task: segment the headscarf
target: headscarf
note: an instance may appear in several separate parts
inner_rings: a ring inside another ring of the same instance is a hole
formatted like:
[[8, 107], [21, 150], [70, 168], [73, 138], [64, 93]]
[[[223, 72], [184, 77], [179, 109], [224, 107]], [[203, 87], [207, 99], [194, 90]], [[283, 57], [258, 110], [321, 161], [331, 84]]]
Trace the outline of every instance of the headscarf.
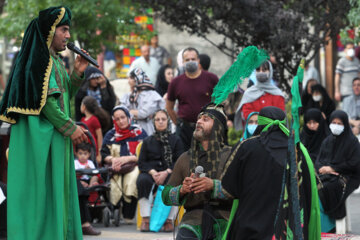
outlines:
[[[207, 177], [212, 178], [216, 178], [218, 170], [217, 168], [220, 163], [220, 155], [221, 151], [227, 143], [227, 127], [226, 123], [227, 119], [225, 114], [223, 105], [215, 105], [214, 103], [210, 103], [204, 107], [199, 114], [199, 116], [203, 115], [207, 115], [211, 117], [214, 121], [209, 141], [208, 149], [209, 150], [205, 151], [201, 149], [200, 142], [193, 137], [191, 145], [189, 152], [191, 157], [190, 166], [190, 172], [195, 172], [195, 168], [199, 165], [203, 167]], [[205, 162], [199, 162], [202, 160], [201, 155], [206, 154], [206, 158]]]
[[166, 81], [166, 78], [165, 73], [166, 69], [171, 68], [170, 65], [163, 65], [159, 70], [157, 76], [157, 80], [155, 86], [156, 91], [162, 96], [164, 96], [168, 89], [169, 82]]
[[316, 91], [320, 92], [320, 93], [322, 96], [322, 106], [320, 106], [319, 102], [315, 102], [312, 98], [310, 99], [309, 99], [307, 107], [310, 108], [317, 108], [326, 115], [326, 118], [329, 119], [330, 115], [335, 109], [335, 104], [331, 99], [328, 94], [325, 88], [320, 84], [317, 84], [312, 86], [312, 93], [314, 93]]
[[[288, 137], [284, 133], [282, 128], [286, 129], [285, 124], [286, 126], [286, 119], [285, 121], [286, 116], [284, 112], [280, 109], [276, 107], [270, 106], [268, 107], [264, 107], [260, 112], [258, 118], [258, 126], [254, 133], [254, 135], [260, 134], [260, 141], [265, 149], [273, 158], [277, 162], [281, 165], [284, 166], [287, 155]], [[270, 125], [266, 119], [273, 121], [274, 122]]]
[[[170, 118], [166, 110], [160, 109], [161, 110], [157, 110], [154, 114], [153, 122], [155, 131], [153, 135], [157, 140], [161, 142], [161, 144], [163, 147], [164, 159], [167, 164], [167, 167], [171, 167], [172, 165], [172, 153], [171, 146], [169, 142], [169, 137], [171, 133], [170, 129], [171, 127]], [[156, 128], [155, 123], [155, 117], [158, 112], [163, 112], [167, 117], [167, 129], [160, 131]]]
[[276, 95], [284, 97], [283, 93], [279, 88], [272, 84], [270, 80], [272, 79], [273, 74], [273, 70], [272, 65], [270, 61], [267, 61], [269, 65], [269, 77], [267, 81], [263, 82], [257, 81], [256, 84], [247, 89], [244, 94], [237, 110], [237, 112], [240, 112], [242, 107], [244, 104], [253, 102], [258, 99], [263, 95], [266, 93], [268, 93], [272, 95]]
[[94, 67], [89, 66], [85, 71], [85, 80], [82, 87], [84, 91], [86, 91], [88, 96], [91, 96], [95, 98], [101, 107], [101, 101], [102, 99], [100, 89], [99, 87], [94, 90], [89, 89], [90, 81], [91, 79], [98, 78], [103, 76], [105, 79], [107, 85], [108, 83], [108, 81], [102, 72], [98, 69]]
[[141, 68], [135, 68], [130, 72], [129, 76], [135, 80], [135, 86], [133, 91], [130, 96], [130, 103], [135, 103], [137, 106], [137, 99], [139, 95], [140, 91], [152, 90], [156, 90], [155, 89], [149, 78]]
[[9, 77], [8, 83], [0, 105], [0, 120], [14, 124], [20, 115], [39, 115], [46, 102], [48, 90], [49, 81], [52, 69], [53, 61], [50, 55], [50, 48], [52, 43], [56, 28], [63, 25], [70, 25], [71, 15], [71, 11], [66, 7], [53, 7], [40, 11], [38, 17], [31, 21], [25, 32], [21, 48], [16, 60], [15, 64]]
[[[115, 130], [114, 139], [117, 142], [122, 141], [129, 138], [133, 138], [140, 135], [142, 132], [141, 128], [135, 125], [131, 126], [131, 118], [130, 113], [126, 106], [122, 105], [119, 105], [114, 107], [112, 112], [113, 118], [113, 122]], [[114, 113], [118, 110], [122, 110], [126, 115], [128, 119], [128, 127], [124, 129], [120, 129], [116, 122], [114, 118]]]
[[[307, 149], [310, 155], [313, 162], [315, 162], [318, 154], [320, 150], [321, 145], [324, 140], [330, 133], [330, 131], [326, 122], [320, 110], [319, 110], [315, 108], [312, 108], [307, 110], [304, 116], [304, 126], [300, 136], [301, 140], [301, 141]], [[311, 120], [313, 120], [320, 124], [319, 125], [318, 129], [315, 131], [309, 129], [306, 124]]]
[[255, 134], [252, 134], [248, 131], [247, 126], [248, 128], [248, 123], [251, 117], [252, 116], [256, 114], [259, 114], [259, 112], [251, 112], [248, 116], [245, 126], [244, 131], [243, 137], [240, 141], [246, 140], [247, 139], [254, 135]]
[[343, 173], [345, 174], [353, 172], [359, 165], [360, 147], [359, 141], [352, 132], [347, 115], [344, 111], [340, 110], [336, 110], [331, 114], [330, 119], [330, 123], [336, 118], [340, 119], [344, 125], [344, 131], [338, 136], [331, 134], [324, 140], [321, 146], [320, 152], [316, 161], [316, 166], [330, 166], [332, 167], [341, 174]]

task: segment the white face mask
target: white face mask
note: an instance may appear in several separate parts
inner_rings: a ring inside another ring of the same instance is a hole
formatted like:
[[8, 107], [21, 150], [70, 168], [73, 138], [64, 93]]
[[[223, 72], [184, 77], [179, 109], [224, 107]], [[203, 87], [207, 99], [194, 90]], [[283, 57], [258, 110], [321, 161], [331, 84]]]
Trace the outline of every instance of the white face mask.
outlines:
[[317, 102], [321, 101], [322, 97], [321, 95], [314, 95], [316, 96], [312, 96], [313, 100], [316, 102]]
[[333, 135], [338, 136], [344, 131], [344, 127], [343, 125], [339, 125], [337, 124], [331, 123], [329, 127]]
[[348, 49], [346, 53], [348, 55], [346, 56], [353, 57], [355, 56], [355, 52], [354, 49]]

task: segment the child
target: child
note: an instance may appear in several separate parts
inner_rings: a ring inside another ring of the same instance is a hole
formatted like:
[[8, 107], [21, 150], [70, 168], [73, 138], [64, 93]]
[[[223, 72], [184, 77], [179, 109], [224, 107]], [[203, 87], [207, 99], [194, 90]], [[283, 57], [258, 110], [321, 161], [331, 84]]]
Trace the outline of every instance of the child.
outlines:
[[[77, 144], [76, 147], [76, 151], [75, 156], [76, 154], [77, 159], [75, 159], [75, 170], [82, 169], [95, 169], [95, 167], [94, 163], [90, 160], [89, 159], [91, 152], [91, 145], [88, 143], [82, 142], [84, 143]], [[100, 184], [98, 182], [98, 178], [97, 176], [93, 176], [91, 177], [87, 175], [81, 175], [80, 180], [81, 184], [85, 187], [89, 187]]]
[[81, 104], [80, 111], [86, 116], [81, 119], [81, 122], [85, 123], [87, 126], [90, 132], [94, 138], [96, 147], [96, 160], [99, 166], [101, 163], [101, 157], [100, 152], [103, 140], [102, 127], [99, 120], [99, 119], [104, 121], [101, 122], [107, 121], [107, 115], [105, 111], [99, 106], [97, 101], [94, 97], [88, 96], [86, 96], [83, 100]]

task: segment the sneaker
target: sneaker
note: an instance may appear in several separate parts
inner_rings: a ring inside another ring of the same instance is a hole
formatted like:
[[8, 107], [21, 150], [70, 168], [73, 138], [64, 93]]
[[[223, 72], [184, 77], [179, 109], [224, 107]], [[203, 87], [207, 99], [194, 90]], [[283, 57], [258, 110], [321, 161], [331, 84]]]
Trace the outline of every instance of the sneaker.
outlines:
[[131, 219], [125, 218], [123, 219], [125, 224], [127, 225], [131, 225], [134, 224], [134, 219]]

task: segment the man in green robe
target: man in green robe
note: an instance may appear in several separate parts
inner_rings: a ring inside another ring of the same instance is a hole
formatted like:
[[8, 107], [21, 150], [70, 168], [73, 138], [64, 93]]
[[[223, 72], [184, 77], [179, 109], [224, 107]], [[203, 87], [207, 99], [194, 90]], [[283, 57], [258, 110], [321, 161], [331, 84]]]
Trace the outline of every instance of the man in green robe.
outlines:
[[69, 28], [70, 28], [71, 12], [67, 7], [52, 7], [39, 12], [39, 17], [33, 20], [26, 29], [21, 49], [10, 76], [0, 107], [0, 119], [12, 124], [9, 149], [8, 174], [8, 240], [19, 239], [23, 240], [32, 239], [82, 239], [81, 225], [72, 147], [72, 143], [76, 144], [87, 139], [83, 130], [70, 119], [70, 99], [75, 94], [83, 79], [83, 73], [88, 64], [85, 59], [80, 56], [76, 58], [73, 71], [70, 78], [57, 52], [65, 50], [67, 41], [70, 37]]

